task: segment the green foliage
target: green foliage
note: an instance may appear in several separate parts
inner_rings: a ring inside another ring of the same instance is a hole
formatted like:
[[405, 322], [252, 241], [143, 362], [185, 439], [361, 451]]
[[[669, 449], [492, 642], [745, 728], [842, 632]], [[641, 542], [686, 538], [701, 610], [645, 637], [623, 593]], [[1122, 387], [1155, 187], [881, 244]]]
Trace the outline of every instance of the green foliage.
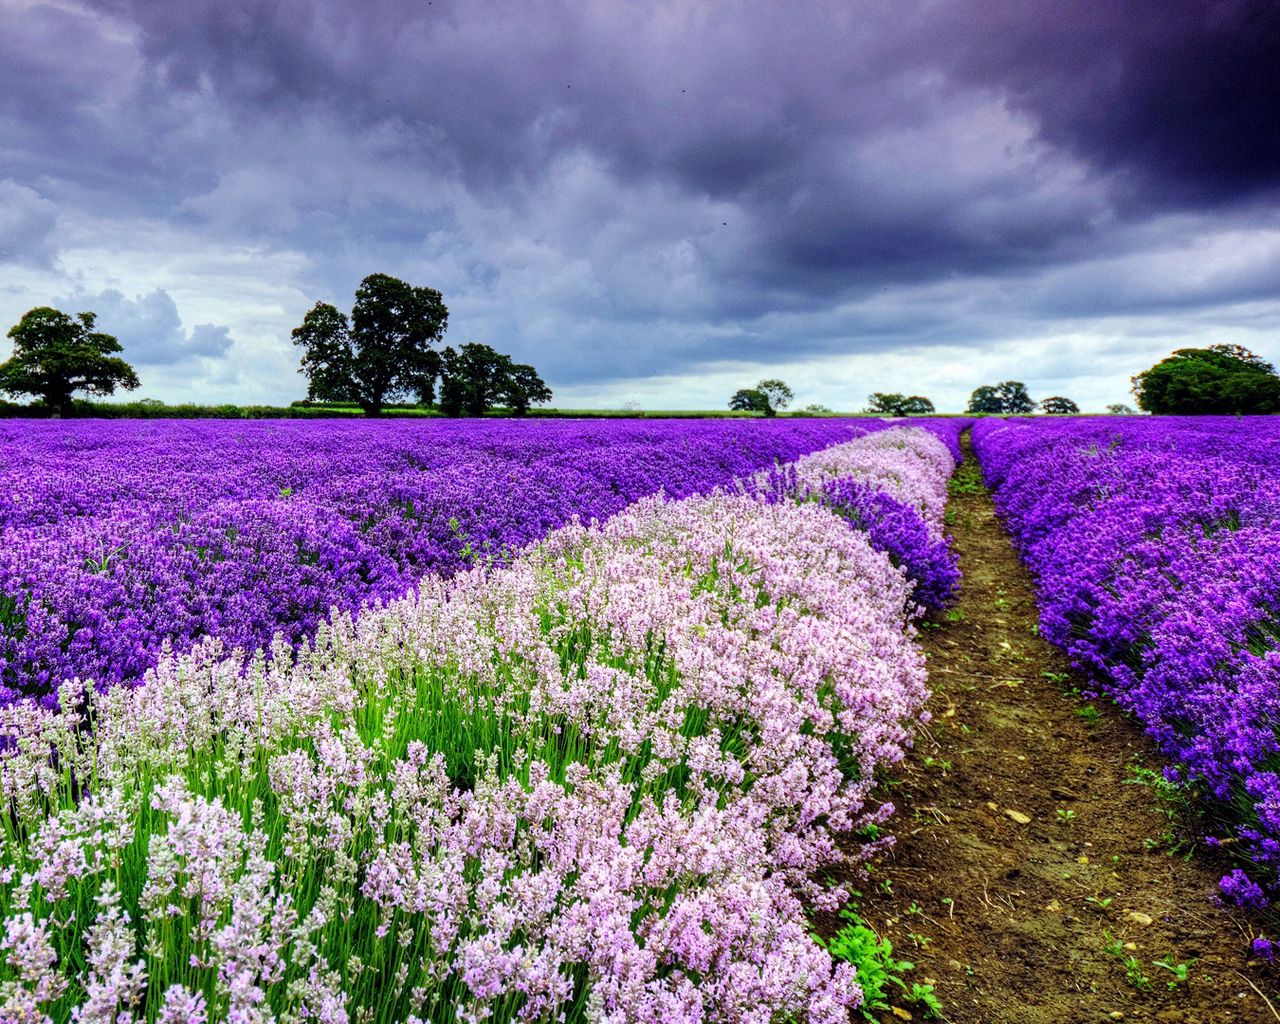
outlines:
[[1166, 826], [1159, 837], [1150, 837], [1144, 842], [1149, 850], [1164, 846], [1170, 855], [1185, 851], [1187, 857], [1194, 851], [1195, 841], [1186, 837], [1196, 831], [1183, 826], [1183, 821], [1193, 815], [1196, 809], [1191, 801], [1190, 792], [1186, 787], [1166, 778], [1162, 772], [1152, 770], [1132, 762], [1126, 768], [1125, 785], [1140, 785], [1149, 788], [1165, 818]]
[[733, 411], [758, 412], [767, 417], [775, 417], [778, 411], [786, 408], [794, 398], [794, 393], [782, 380], [769, 378], [759, 381], [755, 388], [741, 389], [734, 393], [729, 402], [729, 408]]
[[728, 406], [730, 410], [741, 412], [756, 412], [765, 413], [768, 408], [768, 401], [764, 394], [756, 389], [738, 389], [731, 398]]
[[903, 1000], [921, 1005], [925, 1016], [932, 1017], [940, 1014], [942, 1006], [931, 986], [914, 983], [909, 986], [902, 976], [916, 966], [911, 962], [894, 959], [891, 941], [881, 938], [859, 918], [853, 910], [845, 907], [840, 916], [847, 922], [829, 942], [815, 936], [835, 959], [853, 964], [865, 999], [860, 1009], [867, 1020], [876, 1020], [874, 1012], [890, 1009], [888, 998], [892, 986], [903, 992]]
[[114, 354], [123, 350], [115, 336], [95, 331], [96, 314], [82, 311], [73, 317], [50, 307], [38, 307], [28, 311], [7, 334], [13, 342], [13, 356], [0, 366], [0, 393], [35, 396], [61, 416], [73, 412], [73, 394], [78, 391], [100, 396], [112, 395], [118, 386], [131, 391], [139, 386], [138, 376], [130, 365]]
[[952, 494], [980, 494], [985, 492], [980, 470], [974, 458], [967, 458], [959, 466], [948, 482], [948, 492]]
[[1181, 984], [1187, 984], [1189, 980], [1189, 970], [1196, 962], [1196, 958], [1186, 962], [1174, 963], [1171, 952], [1164, 959], [1153, 961], [1153, 965], [1168, 971], [1174, 976], [1166, 981], [1169, 990], [1174, 990]]
[[988, 385], [978, 387], [972, 394], [966, 412], [973, 414], [991, 414], [998, 415], [1004, 412], [1002, 404], [995, 387]]
[[1109, 932], [1104, 932], [1104, 952], [1118, 961], [1124, 970], [1128, 981], [1134, 988], [1140, 991], [1149, 991], [1151, 987], [1150, 979], [1144, 974], [1140, 960], [1126, 951], [1123, 942], [1115, 937]]
[[366, 276], [358, 289], [350, 320], [332, 305], [320, 301], [305, 316], [302, 324], [292, 332], [293, 340], [304, 352], [300, 371], [308, 378], [308, 398], [322, 402], [353, 402], [370, 415], [379, 415], [385, 403], [412, 395], [431, 394], [441, 358], [431, 347], [442, 339], [449, 317], [440, 292], [430, 288], [413, 286], [383, 273]]
[[440, 362], [440, 410], [450, 416], [482, 416], [496, 404], [504, 404], [518, 416], [525, 416], [531, 404], [548, 402], [553, 394], [531, 365], [514, 363], [510, 356], [499, 353], [487, 345], [469, 342], [456, 350], [451, 347], [445, 349]]
[[1108, 414], [1121, 416], [1132, 415], [1136, 415], [1136, 411], [1129, 406], [1121, 403], [1114, 403], [1109, 405], [1105, 408]]
[[930, 399], [920, 395], [906, 396], [900, 393], [882, 393], [877, 392], [869, 394], [867, 412], [876, 415], [895, 417], [918, 415], [932, 415], [936, 410]]
[[794, 398], [794, 394], [790, 387], [780, 380], [771, 378], [759, 381], [755, 389], [765, 397], [767, 404], [765, 415], [770, 416], [776, 415], [776, 412], [786, 408]]
[[1024, 415], [1033, 412], [1035, 405], [1022, 382], [1010, 380], [993, 385], [985, 385], [976, 389], [972, 394], [966, 411], [971, 414], [1010, 415]]
[[1050, 415], [1070, 415], [1079, 414], [1080, 410], [1078, 405], [1071, 399], [1059, 396], [1052, 396], [1044, 399], [1040, 403], [1040, 407], [1043, 412]]
[[508, 359], [507, 372], [503, 396], [508, 407], [518, 416], [524, 416], [531, 404], [542, 404], [550, 401], [553, 396], [552, 391], [541, 378], [532, 365], [510, 363], [509, 358]]
[[1157, 414], [1184, 415], [1241, 415], [1280, 412], [1280, 378], [1272, 365], [1241, 346], [1219, 344], [1203, 348], [1177, 349], [1173, 354], [1132, 379], [1133, 391], [1140, 409]]

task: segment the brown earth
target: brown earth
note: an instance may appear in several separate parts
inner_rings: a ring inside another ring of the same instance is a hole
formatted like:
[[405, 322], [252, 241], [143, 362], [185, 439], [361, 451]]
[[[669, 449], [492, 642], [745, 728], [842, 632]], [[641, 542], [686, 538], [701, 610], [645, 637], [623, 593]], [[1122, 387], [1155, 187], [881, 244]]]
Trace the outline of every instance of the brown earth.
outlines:
[[[972, 469], [958, 476], [947, 514], [965, 581], [957, 608], [921, 631], [933, 688], [932, 720], [888, 787], [898, 812], [891, 825], [898, 842], [856, 885], [859, 915], [894, 946], [894, 954], [917, 965], [908, 980], [932, 983], [943, 1004], [941, 1020], [958, 1024], [1079, 1024], [1114, 1020], [1216, 1024], [1260, 1024], [1280, 1020], [1280, 986], [1275, 969], [1249, 959], [1249, 943], [1262, 924], [1236, 911], [1219, 910], [1210, 902], [1225, 865], [1192, 846], [1180, 812], [1152, 786], [1133, 782], [1133, 767], [1160, 768], [1160, 757], [1149, 740], [1108, 701], [1085, 702], [1062, 652], [1039, 637], [1033, 582], [1016, 555]], [[904, 1003], [882, 1020], [923, 1019], [921, 1005]], [[1171, 967], [1190, 962], [1186, 980], [1169, 987], [1176, 973], [1153, 962], [1164, 959]]]

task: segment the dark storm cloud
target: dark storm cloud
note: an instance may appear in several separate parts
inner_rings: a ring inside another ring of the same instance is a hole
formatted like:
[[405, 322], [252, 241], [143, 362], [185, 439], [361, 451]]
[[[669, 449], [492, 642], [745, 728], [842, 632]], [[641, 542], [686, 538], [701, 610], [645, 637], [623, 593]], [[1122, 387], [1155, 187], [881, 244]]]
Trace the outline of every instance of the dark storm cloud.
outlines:
[[[323, 298], [346, 308], [361, 276], [380, 269], [443, 289], [453, 314], [450, 341], [488, 340], [570, 382], [690, 370], [713, 362], [891, 350], [1033, 334], [1058, 322], [1266, 300], [1275, 247], [1248, 237], [1246, 266], [1198, 239], [1217, 230], [1270, 230], [1280, 170], [1276, 108], [1280, 6], [1270, 1], [1008, 0], [779, 3], [443, 0], [191, 0], [177, 5], [141, 0], [0, 1], [0, 249], [50, 264], [71, 243], [77, 213], [139, 227], [139, 248], [161, 244], [152, 224], [220, 252], [253, 252], [265, 276], [288, 264], [276, 313], [261, 295], [233, 328], [238, 340], [270, 320], [279, 347], [311, 301]], [[227, 328], [184, 330], [159, 275], [105, 292], [95, 278], [96, 299], [118, 315], [153, 361], [215, 359], [231, 350]], [[218, 294], [235, 303], [244, 285], [223, 279]], [[1199, 256], [1218, 261], [1211, 273], [1194, 273]], [[184, 272], [198, 277], [198, 257], [184, 255]]]
[[36, 187], [51, 199], [72, 202], [101, 202], [106, 195], [115, 211], [143, 216], [173, 201], [184, 189], [210, 183], [206, 159], [209, 148], [182, 102], [157, 93], [154, 77], [139, 59], [127, 28], [103, 19], [92, 11], [62, 4], [0, 2], [0, 174]]
[[1155, 206], [1228, 202], [1276, 192], [1280, 180], [1280, 6], [1271, 0], [1111, 0], [994, 0], [979, 6], [954, 8], [944, 17], [950, 37], [964, 40], [949, 64], [966, 79], [1005, 90], [1015, 105], [1035, 116], [1044, 139], [1075, 152], [1097, 167], [1130, 175], [1130, 201]]
[[[779, 288], [758, 297], [761, 310], [790, 293], [800, 302], [870, 279], [916, 279], [930, 274], [1040, 260], [1100, 211], [1101, 195], [1075, 181], [1050, 190], [1049, 202], [1030, 203], [1051, 179], [1053, 154], [1018, 134], [1018, 126], [988, 124], [995, 100], [959, 96], [934, 69], [934, 53], [911, 50], [911, 33], [921, 15], [902, 5], [781, 4], [751, 9], [725, 4], [510, 4], [480, 1], [354, 5], [296, 0], [270, 5], [216, 2], [169, 5], [118, 0], [102, 5], [137, 28], [156, 95], [212, 95], [242, 119], [297, 119], [322, 110], [352, 134], [394, 124], [398, 138], [392, 157], [460, 178], [484, 196], [520, 206], [522, 185], [547, 173], [558, 157], [584, 150], [602, 160], [622, 188], [647, 179], [731, 205], [759, 254], [719, 256], [710, 271], [758, 289], [761, 281], [774, 278]], [[994, 135], [990, 152], [964, 148], [968, 119]]]

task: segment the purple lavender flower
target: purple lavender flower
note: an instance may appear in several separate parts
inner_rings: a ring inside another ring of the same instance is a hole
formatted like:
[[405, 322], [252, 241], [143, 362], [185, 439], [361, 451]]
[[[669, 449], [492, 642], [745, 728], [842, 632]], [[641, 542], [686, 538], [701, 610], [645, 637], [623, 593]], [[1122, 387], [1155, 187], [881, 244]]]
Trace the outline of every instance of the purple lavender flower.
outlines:
[[1261, 908], [1267, 906], [1269, 902], [1261, 887], [1246, 875], [1242, 869], [1236, 868], [1219, 880], [1219, 887], [1225, 899], [1238, 906]]
[[[156, 664], [165, 643], [182, 652], [209, 635], [245, 651], [269, 646], [276, 632], [293, 644], [311, 635], [333, 608], [346, 613], [408, 593], [426, 576], [449, 576], [477, 562], [500, 561], [574, 519], [601, 521], [659, 489], [674, 498], [702, 494], [818, 449], [893, 426], [874, 420], [798, 419], [764, 423], [736, 421], [312, 422], [142, 421], [2, 422], [0, 432], [0, 704], [27, 693], [51, 700], [62, 680], [78, 676], [102, 686], [139, 679]], [[921, 424], [949, 445], [958, 444], [959, 420]]]
[[873, 547], [884, 552], [915, 581], [914, 599], [926, 608], [936, 611], [947, 607], [954, 601], [960, 580], [958, 561], [946, 539], [934, 538], [919, 511], [885, 493], [857, 480], [845, 478], [826, 484], [821, 493], [821, 501], [856, 527], [865, 531]]
[[1044, 634], [1067, 650], [1073, 661], [1141, 721], [1171, 761], [1166, 778], [1200, 788], [1234, 824], [1235, 851], [1251, 858], [1254, 883], [1230, 875], [1224, 891], [1253, 901], [1274, 890], [1280, 859], [1280, 583], [1280, 426], [1274, 418], [1159, 418], [1120, 421], [1114, 418], [1050, 422], [981, 421], [974, 427], [974, 443], [1001, 515], [1038, 581]]

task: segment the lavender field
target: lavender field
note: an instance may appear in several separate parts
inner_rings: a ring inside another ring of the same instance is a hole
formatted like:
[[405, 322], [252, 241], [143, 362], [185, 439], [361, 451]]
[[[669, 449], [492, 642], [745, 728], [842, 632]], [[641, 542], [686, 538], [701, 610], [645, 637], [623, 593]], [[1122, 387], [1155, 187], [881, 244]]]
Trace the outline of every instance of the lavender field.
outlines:
[[[1004, 827], [1025, 828], [1063, 859], [1039, 898], [1048, 908], [1088, 894], [1081, 879], [1091, 854], [1118, 840], [1105, 806], [1096, 826], [1074, 826], [1073, 786], [1087, 785], [1096, 710], [1075, 748], [1060, 746], [1078, 714], [1029, 689], [1039, 665], [1010, 631], [1010, 569], [993, 580], [951, 535], [958, 514], [966, 542], [1001, 545], [1024, 583], [1035, 642], [1057, 645], [1076, 669], [1077, 691], [1109, 695], [1154, 741], [1166, 796], [1195, 805], [1195, 842], [1211, 863], [1155, 888], [1119, 887], [1121, 862], [1077, 912], [1191, 891], [1263, 916], [1235, 926], [1255, 965], [1275, 956], [1267, 915], [1280, 894], [1280, 430], [1268, 418], [780, 419], [776, 421], [12, 423], [0, 426], [0, 787], [9, 805], [0, 847], [0, 1021], [839, 1021], [961, 1008], [979, 947], [963, 928], [941, 953], [916, 929], [950, 923], [972, 871], [961, 854], [986, 831], [1002, 790]], [[900, 837], [932, 882], [884, 908], [879, 931], [865, 889], [881, 879]], [[1084, 771], [1035, 815], [1030, 789], [1045, 773]], [[1026, 689], [1043, 730], [1006, 731], [1026, 719], [989, 694]], [[953, 796], [896, 790], [893, 778], [943, 775]], [[1130, 957], [1128, 979], [1192, 962]], [[965, 828], [960, 847], [929, 838], [921, 820]], [[884, 935], [929, 961], [915, 979]], [[1204, 1007], [1221, 1004], [1203, 971], [1192, 994]]]
[[830, 869], [854, 866], [885, 846], [892, 812], [876, 781], [908, 748], [929, 694], [914, 624], [924, 607], [945, 608], [960, 580], [942, 520], [962, 422], [936, 420], [924, 429], [877, 421], [796, 420], [773, 423], [259, 424], [5, 426], [2, 580], [5, 701], [0, 710], [0, 783], [10, 807], [0, 852], [4, 1020], [117, 1021], [844, 1021], [853, 1008], [882, 1004], [872, 978], [819, 942], [808, 915], [842, 906], [850, 891]]
[[982, 421], [974, 429], [974, 444], [1001, 513], [1040, 585], [1043, 631], [1101, 686], [1142, 722], [1169, 758], [1168, 779], [1209, 791], [1217, 830], [1208, 841], [1226, 845], [1243, 864], [1221, 880], [1227, 898], [1264, 907], [1276, 897], [1280, 857], [1280, 424], [1270, 417], [1190, 417], [1125, 420], [1113, 418], [1031, 423]]
[[756, 425], [728, 421], [451, 423], [138, 422], [0, 423], [0, 703], [24, 694], [49, 697], [67, 677], [104, 685], [138, 679], [155, 664], [164, 642], [183, 652], [201, 637], [216, 636], [227, 649], [268, 647], [277, 631], [292, 644], [311, 634], [333, 607], [345, 612], [403, 596], [424, 576], [448, 576], [478, 561], [497, 562], [573, 519], [601, 521], [659, 489], [671, 499], [701, 494], [826, 446], [885, 427], [880, 420], [791, 420]]

